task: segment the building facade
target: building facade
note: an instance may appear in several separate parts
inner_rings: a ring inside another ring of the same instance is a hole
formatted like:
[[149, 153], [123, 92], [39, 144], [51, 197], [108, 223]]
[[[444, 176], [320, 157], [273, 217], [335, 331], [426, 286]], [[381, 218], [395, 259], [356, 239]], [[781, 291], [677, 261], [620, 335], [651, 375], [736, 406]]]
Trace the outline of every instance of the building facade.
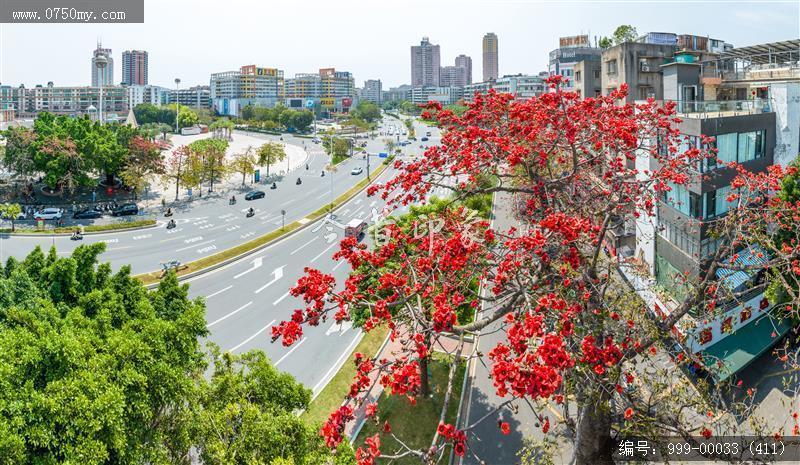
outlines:
[[352, 106], [356, 96], [355, 82], [352, 73], [345, 71], [338, 71], [334, 68], [322, 68], [316, 73], [304, 73], [296, 74], [294, 78], [287, 79], [285, 85], [285, 93], [288, 107], [312, 108], [317, 111], [326, 113], [337, 112], [347, 112]]
[[373, 79], [364, 81], [364, 86], [361, 92], [360, 98], [366, 101], [374, 103], [380, 106], [383, 102], [383, 95], [382, 84], [381, 80], [377, 79]]
[[472, 71], [472, 61], [471, 57], [462, 54], [455, 57], [455, 66], [464, 68], [465, 70], [466, 81], [464, 85], [472, 84], [473, 80]]
[[676, 46], [634, 42], [625, 42], [602, 51], [601, 62], [601, 80], [602, 94], [607, 95], [624, 84], [628, 84], [628, 91], [627, 102], [631, 103], [637, 100], [644, 100], [651, 98], [658, 100], [663, 100], [662, 65], [672, 60], [676, 50]]
[[[574, 90], [575, 78], [575, 65], [583, 61], [590, 62], [599, 62], [602, 52], [601, 48], [592, 47], [589, 41], [588, 35], [578, 35], [559, 38], [559, 48], [550, 52], [549, 56], [548, 71], [550, 75], [561, 75], [567, 80], [562, 87], [565, 90], [570, 91]], [[594, 65], [584, 65], [584, 67], [590, 67]]]
[[164, 105], [169, 103], [169, 98], [170, 90], [164, 87], [147, 85], [133, 85], [131, 86], [127, 86], [128, 102], [129, 107], [133, 108], [137, 105], [145, 103], [156, 105]]
[[135, 85], [144, 86], [148, 85], [148, 51], [130, 50], [122, 52], [122, 85]]
[[[91, 85], [97, 87], [101, 85], [106, 86], [110, 86], [114, 85], [114, 63], [111, 55], [113, 51], [109, 48], [102, 48], [102, 44], [98, 43], [97, 48], [93, 51], [93, 55], [91, 61]], [[97, 58], [102, 55], [107, 59], [107, 63], [105, 67], [101, 69], [97, 67]]]
[[444, 105], [454, 104], [463, 98], [463, 87], [425, 86], [423, 87], [415, 87], [411, 89], [410, 96], [410, 101], [415, 104], [424, 104], [433, 101], [438, 102]]
[[579, 94], [582, 98], [602, 96], [601, 68], [600, 61], [596, 60], [591, 61], [583, 60], [573, 65], [573, 91]]
[[541, 95], [548, 90], [544, 81], [548, 73], [540, 73], [537, 75], [527, 75], [523, 74], [511, 75], [506, 75], [492, 81], [486, 81], [463, 86], [463, 100], [468, 101], [473, 101], [475, 93], [485, 94], [492, 88], [498, 92], [514, 94], [515, 100], [526, 100]]
[[490, 81], [499, 77], [498, 46], [498, 39], [495, 33], [490, 32], [484, 35], [482, 43], [482, 60], [483, 81]]
[[[6, 86], [0, 87], [0, 106], [14, 109], [17, 117], [27, 118], [34, 117], [39, 113], [44, 111], [56, 114], [78, 116], [95, 111], [100, 107], [100, 87], [82, 86], [56, 87], [50, 81], [46, 86], [38, 85], [30, 89], [22, 87], [13, 88]], [[104, 117], [112, 118], [116, 115], [127, 114], [129, 107], [127, 88], [120, 86], [104, 86], [102, 90], [102, 104]]]
[[458, 66], [446, 66], [441, 68], [440, 75], [440, 86], [445, 87], [463, 87], [467, 85], [467, 81], [466, 68]]
[[423, 37], [419, 46], [411, 46], [411, 84], [414, 87], [427, 86], [438, 86], [440, 83], [440, 46], [431, 44], [428, 37]]
[[276, 68], [267, 68], [254, 65], [244, 65], [237, 71], [230, 71], [211, 74], [210, 82], [210, 97], [213, 108], [221, 115], [238, 116], [242, 108], [247, 105], [271, 107], [284, 100], [284, 71]]
[[[745, 170], [756, 173], [767, 171], [772, 164], [786, 165], [797, 158], [800, 143], [800, 39], [728, 50], [713, 60], [699, 63], [676, 60], [661, 65], [664, 100], [675, 101], [680, 120], [676, 127], [681, 135], [680, 153], [703, 143], [701, 136], [714, 136], [711, 148], [717, 149], [717, 158], [702, 161], [685, 185], [670, 185], [671, 190], [660, 195], [655, 218], [642, 215], [637, 218], [635, 248], [630, 263], [649, 272], [648, 284], [640, 291], [655, 318], [666, 318], [690, 292], [693, 279], [707, 272], [712, 258], [724, 243], [714, 232], [714, 224], [742, 202], [748, 202], [748, 193], [730, 185], [737, 173], [725, 163], [735, 162]], [[764, 294], [765, 270], [747, 269], [747, 265], [767, 264], [770, 255], [757, 244], [741, 244], [720, 262], [733, 264], [733, 269], [718, 268], [715, 273], [718, 286], [730, 296], [721, 298], [712, 314], [703, 309], [692, 310], [680, 320], [673, 330], [675, 338], [700, 366], [713, 366], [713, 378], [721, 382], [734, 375], [772, 347], [791, 326], [770, 314], [774, 304]], [[658, 151], [667, 150], [656, 141], [645, 141], [646, 146], [636, 161], [637, 170], [652, 170], [658, 166], [649, 156], [651, 147]], [[631, 281], [639, 279], [626, 267], [622, 267]], [[742, 352], [737, 348], [747, 345], [748, 351]]]
[[169, 89], [168, 92], [167, 100], [169, 104], [177, 103], [184, 106], [195, 108], [211, 108], [211, 91], [209, 86], [198, 85], [196, 86], [184, 89]]

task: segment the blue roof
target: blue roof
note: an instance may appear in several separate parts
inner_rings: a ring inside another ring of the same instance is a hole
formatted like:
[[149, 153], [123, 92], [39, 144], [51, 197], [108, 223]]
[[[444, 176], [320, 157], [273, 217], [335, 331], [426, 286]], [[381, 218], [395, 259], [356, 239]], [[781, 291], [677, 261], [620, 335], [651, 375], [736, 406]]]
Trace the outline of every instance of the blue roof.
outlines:
[[[752, 245], [738, 252], [737, 259], [730, 265], [735, 268], [741, 268], [750, 267], [754, 268], [766, 265], [769, 259], [769, 255], [760, 245]], [[720, 279], [722, 284], [730, 290], [734, 290], [752, 278], [757, 273], [756, 269], [746, 270], [736, 270], [725, 268], [718, 268], [715, 275]]]

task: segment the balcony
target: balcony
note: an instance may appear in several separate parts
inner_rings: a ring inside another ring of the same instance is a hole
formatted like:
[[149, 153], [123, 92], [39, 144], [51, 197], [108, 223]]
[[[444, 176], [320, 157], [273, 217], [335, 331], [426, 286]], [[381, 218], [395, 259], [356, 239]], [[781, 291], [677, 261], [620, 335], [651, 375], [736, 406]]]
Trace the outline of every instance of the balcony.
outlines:
[[728, 100], [706, 101], [674, 101], [677, 113], [684, 117], [704, 119], [708, 118], [723, 117], [769, 113], [773, 112], [768, 101], [761, 99], [749, 99], [747, 100]]

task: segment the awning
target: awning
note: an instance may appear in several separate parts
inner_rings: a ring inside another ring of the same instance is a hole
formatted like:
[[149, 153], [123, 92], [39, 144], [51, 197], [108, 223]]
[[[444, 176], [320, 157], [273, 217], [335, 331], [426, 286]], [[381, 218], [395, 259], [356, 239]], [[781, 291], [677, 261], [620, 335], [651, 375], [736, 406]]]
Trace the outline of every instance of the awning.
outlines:
[[[762, 267], [768, 263], [769, 255], [760, 245], [752, 245], [739, 252], [737, 258], [731, 265], [736, 268], [757, 267]], [[746, 282], [757, 273], [757, 269], [747, 270], [736, 270], [724, 268], [717, 268], [716, 275], [720, 280], [721, 284], [730, 290], [734, 290]]]
[[791, 328], [789, 320], [785, 319], [779, 320], [767, 314], [747, 324], [703, 351], [703, 359], [708, 370], [714, 377], [717, 382], [722, 382], [743, 369], [778, 342]]

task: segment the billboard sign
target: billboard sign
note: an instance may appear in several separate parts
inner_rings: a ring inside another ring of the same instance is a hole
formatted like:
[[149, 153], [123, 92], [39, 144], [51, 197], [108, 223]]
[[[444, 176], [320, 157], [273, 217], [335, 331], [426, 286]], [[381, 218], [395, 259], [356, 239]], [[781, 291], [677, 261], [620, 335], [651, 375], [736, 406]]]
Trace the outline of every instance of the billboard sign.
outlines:
[[314, 106], [314, 100], [310, 99], [308, 99], [307, 101], [306, 99], [305, 106], [307, 108], [313, 108]]
[[321, 98], [320, 101], [321, 106], [325, 108], [333, 108], [335, 105], [335, 99], [333, 98]]
[[576, 36], [571, 36], [563, 37], [559, 38], [559, 47], [589, 47], [589, 40], [588, 35], [578, 35]]
[[343, 107], [350, 107], [352, 104], [352, 98], [346, 97], [347, 98], [342, 98], [341, 102]]

